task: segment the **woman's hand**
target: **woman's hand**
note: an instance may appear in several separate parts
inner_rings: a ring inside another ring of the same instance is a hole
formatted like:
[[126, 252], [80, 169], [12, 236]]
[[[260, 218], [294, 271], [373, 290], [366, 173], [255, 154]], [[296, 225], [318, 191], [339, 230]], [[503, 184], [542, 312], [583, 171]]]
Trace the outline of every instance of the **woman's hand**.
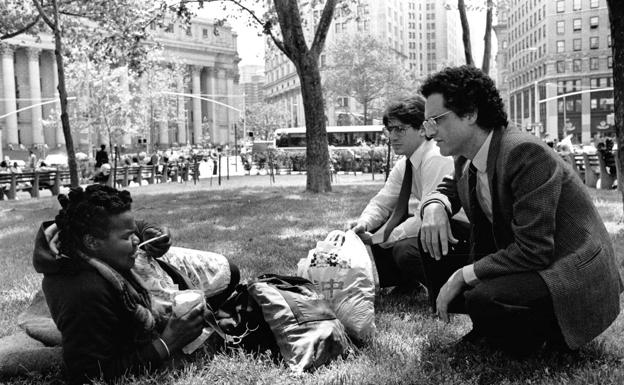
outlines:
[[183, 315], [178, 317], [172, 316], [169, 320], [161, 336], [163, 340], [167, 345], [171, 353], [178, 351], [198, 337], [202, 331], [204, 323], [204, 319], [203, 315], [205, 307], [204, 304], [199, 304]]
[[149, 255], [155, 258], [158, 258], [165, 254], [169, 249], [171, 245], [171, 235], [169, 230], [166, 226], [160, 229], [153, 227], [148, 227], [143, 231], [142, 236], [142, 241], [146, 241], [150, 239], [158, 237], [163, 236], [163, 237], [142, 247]]

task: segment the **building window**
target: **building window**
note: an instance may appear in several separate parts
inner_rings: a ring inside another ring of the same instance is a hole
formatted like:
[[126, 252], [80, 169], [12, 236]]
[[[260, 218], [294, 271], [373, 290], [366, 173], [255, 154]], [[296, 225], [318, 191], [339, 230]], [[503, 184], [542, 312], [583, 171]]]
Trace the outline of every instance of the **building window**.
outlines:
[[590, 49], [598, 49], [599, 47], [599, 40], [597, 36], [593, 37], [590, 37]]
[[563, 0], [558, 0], [556, 4], [557, 13], [563, 13], [565, 10], [565, 1]]
[[599, 21], [599, 17], [597, 16], [594, 16], [590, 17], [590, 28], [593, 29], [598, 28]]
[[598, 70], [599, 68], [599, 61], [597, 57], [591, 57], [589, 60], [590, 71], [591, 70]]
[[608, 68], [612, 68], [612, 56], [608, 56], [607, 61], [607, 66]]
[[582, 48], [582, 39], [580, 38], [575, 38], [577, 39], [573, 39], [573, 50], [576, 51], [580, 51]]
[[556, 28], [557, 34], [561, 34], [560, 35], [565, 33], [565, 22], [563, 21], [557, 21]]
[[192, 36], [192, 29], [190, 26], [186, 28], [186, 35], [188, 36]]
[[598, 8], [599, 4], [599, 0], [590, 0], [590, 8]]
[[582, 68], [581, 59], [574, 59], [573, 62], [573, 72], [581, 72], [582, 70]]
[[573, 20], [573, 31], [581, 31], [582, 27], [582, 20], [581, 18], [577, 18]]
[[581, 8], [581, 0], [574, 0], [573, 3], [573, 10], [576, 11], [580, 10]]
[[564, 73], [565, 71], [565, 62], [561, 60], [556, 62], [557, 73]]
[[557, 53], [563, 53], [565, 50], [565, 41], [563, 40], [559, 40], [556, 42], [557, 46]]
[[204, 28], [202, 31], [202, 36], [205, 38], [209, 37], [208, 36], [208, 29]]
[[173, 23], [171, 23], [166, 27], [165, 32], [169, 33], [173, 33], [173, 29], [174, 29]]
[[610, 48], [612, 43], [611, 40], [611, 36], [612, 35], [608, 34], [607, 39], [608, 47]]
[[320, 56], [320, 63], [321, 67], [324, 67], [326, 64], [326, 57], [324, 54]]

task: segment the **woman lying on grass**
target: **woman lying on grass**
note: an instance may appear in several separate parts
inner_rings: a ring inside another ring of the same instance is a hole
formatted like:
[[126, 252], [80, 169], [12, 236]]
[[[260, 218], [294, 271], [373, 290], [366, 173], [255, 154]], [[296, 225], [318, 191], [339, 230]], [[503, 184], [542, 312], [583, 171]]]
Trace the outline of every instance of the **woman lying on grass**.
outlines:
[[[199, 336], [202, 330], [204, 306], [199, 305], [179, 317], [172, 316], [161, 322], [153, 313], [150, 295], [133, 269], [139, 242], [161, 235], [161, 231], [135, 220], [130, 210], [132, 200], [128, 191], [119, 191], [106, 185], [90, 185], [84, 191], [80, 188], [72, 189], [68, 197], [60, 194], [59, 201], [62, 207], [54, 221], [44, 223], [37, 234], [34, 255], [35, 270], [44, 274], [42, 286], [53, 319], [62, 335], [63, 357], [71, 383], [81, 383], [101, 377], [108, 381], [127, 373], [137, 373], [154, 370], [167, 364], [180, 353], [181, 348]], [[180, 290], [191, 288], [189, 280], [178, 270], [160, 259], [157, 263], [169, 274]], [[148, 251], [159, 256], [165, 253], [170, 245], [170, 237], [164, 236], [159, 241], [150, 243]]]

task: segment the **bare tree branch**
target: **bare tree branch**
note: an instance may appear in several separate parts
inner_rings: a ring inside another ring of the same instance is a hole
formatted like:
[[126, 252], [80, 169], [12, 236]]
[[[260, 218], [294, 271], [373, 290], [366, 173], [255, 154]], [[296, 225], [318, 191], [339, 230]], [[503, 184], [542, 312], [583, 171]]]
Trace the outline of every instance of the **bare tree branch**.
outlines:
[[22, 28], [16, 31], [5, 34], [1, 36], [0, 35], [0, 40], [3, 40], [11, 38], [19, 35], [26, 32], [27, 31], [35, 25], [41, 20], [41, 16], [40, 15], [36, 15], [34, 20], [32, 21]]
[[[291, 49], [297, 49], [300, 55], [305, 55], [308, 51], [308, 47], [301, 26], [302, 24], [296, 1], [288, 0], [274, 0], [275, 7], [277, 12], [283, 39], [283, 45], [284, 50], [278, 46], [291, 60], [293, 56]], [[328, 0], [332, 2], [336, 0]]]
[[491, 40], [493, 5], [493, 0], [487, 0], [486, 23], [484, 39], [484, 47], [482, 67], [483, 72], [487, 73], [488, 75], [490, 67], [491, 49]]
[[53, 30], [55, 29], [55, 25], [48, 17], [45, 13], [45, 10], [43, 9], [43, 5], [39, 3], [39, 0], [33, 0], [33, 2], [38, 10], [39, 14], [46, 24]]
[[458, 9], [463, 32], [462, 35], [464, 46], [465, 59], [467, 65], [474, 66], [474, 61], [472, 57], [471, 43], [470, 38], [470, 29], [466, 14], [466, 9], [464, 0], [458, 0]]
[[317, 27], [312, 45], [310, 49], [312, 55], [318, 57], [323, 48], [326, 39], [327, 33], [321, 33], [321, 31], [327, 31], [332, 21], [335, 7], [337, 0], [327, 0], [324, 7], [319, 23]]

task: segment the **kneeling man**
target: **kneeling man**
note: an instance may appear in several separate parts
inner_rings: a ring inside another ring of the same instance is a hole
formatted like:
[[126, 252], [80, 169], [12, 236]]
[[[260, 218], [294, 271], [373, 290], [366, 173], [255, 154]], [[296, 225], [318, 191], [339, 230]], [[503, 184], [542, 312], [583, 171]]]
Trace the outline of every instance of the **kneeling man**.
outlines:
[[[445, 175], [453, 172], [453, 158], [441, 155], [434, 142], [427, 137], [422, 126], [424, 117], [425, 99], [419, 95], [392, 102], [384, 112], [383, 123], [395, 154], [403, 155], [394, 166], [384, 186], [368, 204], [357, 221], [349, 225], [367, 244], [371, 244], [382, 287], [397, 286], [396, 290], [400, 293], [411, 293], [422, 284], [429, 286], [424, 276], [419, 250], [418, 237], [421, 222], [418, 213], [421, 198], [435, 189]], [[437, 292], [432, 293], [430, 289], [430, 299], [435, 300]]]
[[424, 129], [437, 143], [442, 155], [455, 156], [454, 174], [443, 180], [436, 191], [423, 198], [421, 240], [423, 249], [434, 258], [424, 257], [428, 274], [435, 274], [437, 268], [451, 262], [453, 255], [447, 255], [448, 244], [455, 241], [448, 217], [463, 207], [471, 222], [471, 251], [474, 262], [455, 271], [441, 289], [436, 302], [438, 316], [447, 321], [449, 312], [465, 312], [471, 317], [473, 328], [463, 341], [486, 343], [515, 354], [524, 355], [536, 350], [546, 343], [565, 348], [578, 348], [604, 331], [618, 315], [622, 287], [609, 234], [582, 181], [560, 156], [535, 136], [507, 127], [507, 118], [501, 98], [491, 79], [477, 68], [464, 66], [446, 69], [429, 77], [420, 88], [426, 99]]

